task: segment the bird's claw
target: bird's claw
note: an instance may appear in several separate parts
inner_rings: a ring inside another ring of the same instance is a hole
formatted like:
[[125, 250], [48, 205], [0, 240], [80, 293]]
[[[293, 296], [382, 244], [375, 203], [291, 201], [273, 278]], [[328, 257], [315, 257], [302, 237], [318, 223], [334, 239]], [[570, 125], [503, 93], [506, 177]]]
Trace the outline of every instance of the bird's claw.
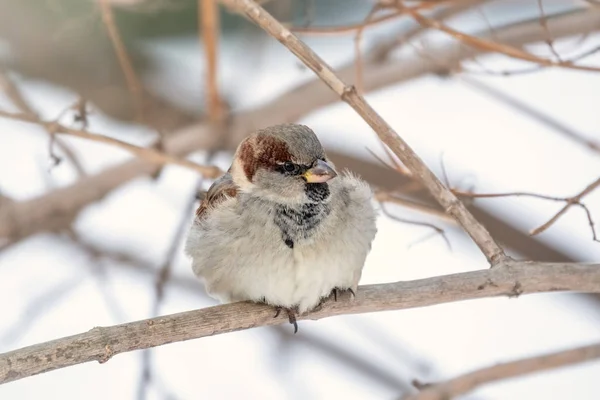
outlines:
[[342, 292], [343, 291], [347, 291], [351, 293], [352, 298], [355, 298], [355, 293], [353, 289], [352, 288], [348, 288], [344, 289], [335, 288], [332, 290], [334, 297], [334, 301], [338, 302], [337, 301], [338, 291]]
[[275, 307], [276, 311], [276, 313], [273, 318], [277, 318], [280, 314], [282, 310], [285, 310], [288, 316], [289, 323], [293, 325], [294, 327], [294, 334], [298, 333], [298, 329], [297, 318], [296, 320], [297, 313], [295, 310], [288, 308], [277, 306], [279, 307]]

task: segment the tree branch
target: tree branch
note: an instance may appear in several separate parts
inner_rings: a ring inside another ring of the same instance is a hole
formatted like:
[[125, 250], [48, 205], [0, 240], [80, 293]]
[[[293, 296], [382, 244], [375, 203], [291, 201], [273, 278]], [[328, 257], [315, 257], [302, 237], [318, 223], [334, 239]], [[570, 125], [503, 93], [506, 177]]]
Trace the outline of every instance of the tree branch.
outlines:
[[[106, 362], [113, 356], [120, 353], [149, 348], [171, 343], [258, 327], [275, 325], [287, 322], [287, 317], [281, 316], [275, 319], [273, 307], [245, 302], [238, 302], [107, 327], [96, 327], [88, 332], [15, 350], [0, 355], [0, 384], [70, 366], [92, 361]], [[405, 309], [479, 298], [503, 296], [511, 297], [531, 293], [569, 291], [600, 293], [600, 264], [586, 265], [581, 264], [517, 262], [500, 263], [495, 268], [410, 281], [360, 286], [353, 301], [346, 297], [336, 302], [328, 300], [317, 310], [298, 318], [316, 320], [333, 316]]]
[[[600, 177], [588, 185], [585, 189], [575, 196], [566, 199], [567, 204], [548, 221], [541, 226], [535, 229], [531, 232], [532, 236], [538, 234], [544, 231], [560, 218], [563, 214], [567, 212], [570, 207], [575, 204], [580, 204], [581, 199], [583, 198], [600, 186]], [[598, 241], [597, 240], [593, 226], [593, 222], [590, 220], [591, 225], [594, 233], [594, 240]], [[589, 216], [589, 209], [587, 212]]]
[[199, 35], [204, 46], [206, 70], [207, 103], [208, 113], [213, 123], [219, 123], [223, 116], [223, 103], [219, 92], [218, 77], [218, 43], [220, 24], [218, 0], [198, 0], [198, 10], [199, 16], [198, 20], [199, 28]]
[[113, 15], [112, 6], [109, 0], [100, 0], [101, 15], [114, 48], [121, 68], [125, 77], [128, 88], [134, 105], [136, 110], [136, 117], [139, 123], [144, 123], [143, 87], [136, 74], [132, 62], [122, 41]]
[[587, 219], [591, 229], [593, 241], [600, 242], [597, 237], [593, 219], [589, 209], [581, 200], [599, 187], [600, 187], [600, 177], [591, 183], [583, 190], [575, 196], [567, 197], [559, 197], [527, 192], [486, 193], [479, 193], [465, 192], [453, 189], [452, 192], [459, 197], [482, 198], [520, 197], [527, 197], [560, 202], [565, 202], [566, 204], [544, 224], [530, 231], [532, 236], [542, 233], [552, 225], [563, 215], [568, 211], [571, 206], [576, 205], [580, 207], [585, 211]]
[[368, 123], [378, 136], [426, 187], [447, 213], [453, 216], [474, 241], [489, 261], [493, 265], [503, 260], [507, 257], [502, 249], [491, 236], [484, 226], [477, 221], [462, 203], [441, 182], [412, 149], [394, 130], [365, 100], [356, 90], [353, 86], [349, 86], [338, 77], [329, 65], [287, 29], [261, 7], [251, 0], [220, 0], [232, 11], [242, 12], [251, 20], [284, 45], [320, 77], [341, 99], [347, 103]]
[[495, 52], [506, 55], [513, 58], [530, 62], [549, 67], [560, 67], [592, 72], [600, 72], [600, 67], [576, 65], [569, 61], [564, 61], [560, 60], [556, 61], [539, 57], [515, 47], [490, 40], [473, 36], [457, 31], [438, 21], [429, 19], [414, 11], [403, 6], [399, 6], [399, 9], [405, 11], [409, 14], [420, 24], [430, 28], [438, 30], [445, 33], [469, 46], [472, 46], [484, 51]]
[[46, 130], [54, 132], [56, 134], [61, 133], [98, 142], [115, 146], [146, 160], [151, 163], [159, 165], [163, 165], [169, 163], [179, 165], [194, 170], [203, 175], [210, 178], [216, 178], [224, 172], [214, 166], [204, 166], [188, 160], [176, 157], [149, 147], [142, 147], [125, 142], [105, 135], [94, 133], [84, 130], [75, 129], [64, 126], [56, 122], [47, 121], [43, 121], [27, 114], [11, 113], [0, 110], [0, 117], [42, 125]]
[[447, 400], [459, 395], [469, 392], [484, 384], [494, 382], [500, 380], [561, 367], [584, 362], [600, 358], [600, 343], [590, 345], [581, 347], [515, 361], [496, 365], [463, 375], [443, 383], [428, 386], [419, 393], [405, 398], [405, 400]]

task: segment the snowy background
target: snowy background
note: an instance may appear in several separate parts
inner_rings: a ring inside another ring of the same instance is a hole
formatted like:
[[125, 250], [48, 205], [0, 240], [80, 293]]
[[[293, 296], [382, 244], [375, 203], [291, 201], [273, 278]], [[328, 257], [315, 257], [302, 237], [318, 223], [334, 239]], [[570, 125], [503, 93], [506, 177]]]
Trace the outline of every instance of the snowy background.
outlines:
[[[541, 294], [513, 298], [483, 299], [408, 310], [300, 322], [299, 334], [293, 336], [290, 325], [255, 329], [167, 345], [151, 351], [152, 381], [146, 391], [148, 399], [252, 398], [261, 399], [395, 399], [413, 389], [410, 381], [433, 382], [496, 363], [592, 343], [600, 338], [600, 299], [568, 294]], [[592, 140], [600, 141], [600, 74], [554, 68], [506, 77], [466, 74], [448, 78], [429, 76], [367, 94], [367, 99], [440, 177], [442, 157], [451, 182], [457, 186], [472, 185], [480, 192], [526, 191], [559, 196], [574, 195], [599, 176], [600, 155], [474, 88], [463, 77], [485, 83], [555, 119]], [[86, 331], [95, 326], [105, 326], [152, 317], [155, 271], [164, 262], [181, 220], [193, 218], [187, 205], [196, 188], [198, 174], [182, 167], [168, 166], [157, 181], [145, 177], [132, 181], [84, 209], [72, 227], [87, 242], [107, 251], [129, 255], [135, 262], [93, 256], [63, 234], [38, 234], [0, 251], [0, 352]], [[432, 222], [447, 230], [451, 250], [439, 235], [419, 242], [430, 230], [379, 217], [377, 238], [366, 263], [361, 284], [407, 280], [486, 268], [486, 261], [463, 231], [434, 218], [389, 205], [388, 209], [402, 218]], [[105, 364], [88, 363], [0, 385], [0, 399], [130, 399], [139, 398], [143, 351], [120, 354]], [[47, 133], [34, 125], [0, 119], [0, 193], [15, 200], [27, 200], [75, 182], [78, 178], [67, 161], [50, 169]], [[222, 43], [221, 82], [240, 109], [256, 107], [312, 76], [278, 43], [270, 39], [261, 45], [261, 63], [243, 69], [245, 39], [235, 36]], [[146, 40], [140, 45], [158, 67], [144, 76], [144, 83], [190, 110], [203, 100], [203, 61], [196, 36]], [[468, 399], [599, 399], [600, 361], [491, 384], [468, 395]], [[366, 148], [382, 155], [374, 134], [348, 106], [334, 103], [299, 120], [314, 129], [326, 147], [376, 163]], [[600, 244], [594, 243], [583, 211], [574, 208], [537, 239], [578, 261], [600, 261]], [[214, 305], [194, 278], [181, 244], [159, 313], [168, 314]], [[525, 232], [547, 221], [563, 204], [534, 199], [507, 198], [477, 201], [478, 206]], [[52, 119], [76, 100], [77, 94], [61, 86], [13, 73], [27, 99], [44, 118]], [[85, 140], [63, 137], [78, 153], [89, 175], [132, 158], [122, 150]], [[96, 110], [90, 116], [90, 130], [143, 146], [156, 136], [151, 129], [113, 119]], [[352, 59], [352, 36], [306, 37], [315, 51], [336, 67]], [[525, 65], [499, 56], [487, 56], [481, 60], [489, 69], [504, 70]], [[600, 194], [598, 190], [584, 200], [596, 219], [600, 221]], [[227, 169], [231, 154], [222, 151], [214, 162]], [[387, 25], [370, 30], [365, 43], [391, 28]], [[577, 37], [557, 41], [557, 49], [571, 49]], [[8, 98], [0, 96], [1, 110], [17, 111]], [[586, 47], [600, 44], [600, 35], [590, 35]], [[506, 18], [501, 12], [487, 16], [495, 24]], [[539, 45], [530, 48], [549, 57], [548, 47]], [[586, 59], [588, 65], [600, 65], [600, 54]], [[199, 151], [191, 158], [202, 163], [206, 155]], [[470, 18], [455, 23], [465, 30]], [[551, 2], [557, 9], [573, 2]], [[535, 1], [528, 5], [535, 14]], [[443, 40], [432, 34], [431, 41]]]

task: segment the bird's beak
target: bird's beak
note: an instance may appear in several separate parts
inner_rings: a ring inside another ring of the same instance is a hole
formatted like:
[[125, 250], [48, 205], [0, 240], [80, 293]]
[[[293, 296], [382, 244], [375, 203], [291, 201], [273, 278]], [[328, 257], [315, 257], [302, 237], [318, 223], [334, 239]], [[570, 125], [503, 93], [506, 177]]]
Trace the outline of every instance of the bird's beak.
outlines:
[[337, 174], [334, 169], [330, 167], [327, 163], [321, 160], [317, 160], [314, 166], [305, 172], [303, 176], [308, 183], [321, 183], [326, 182], [331, 179], [337, 176]]

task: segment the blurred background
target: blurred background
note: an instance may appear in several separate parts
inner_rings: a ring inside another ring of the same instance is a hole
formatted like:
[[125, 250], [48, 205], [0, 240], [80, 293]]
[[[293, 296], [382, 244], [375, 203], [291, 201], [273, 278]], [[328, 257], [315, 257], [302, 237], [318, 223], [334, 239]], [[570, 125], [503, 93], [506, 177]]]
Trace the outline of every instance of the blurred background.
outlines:
[[[315, 130], [335, 164], [363, 176], [378, 193], [378, 234], [366, 263], [361, 284], [408, 280], [486, 268], [488, 263], [464, 232], [449, 220], [420, 185], [406, 176], [363, 120], [327, 88], [285, 48], [249, 22], [209, 0], [1, 0], [0, 13], [0, 352], [106, 326], [214, 305], [194, 276], [182, 248], [200, 193], [213, 182], [189, 167], [171, 164], [160, 168], [114, 144], [100, 143], [92, 133], [227, 169], [236, 144], [252, 130], [281, 122], [300, 122]], [[600, 189], [591, 193], [541, 233], [530, 234], [600, 176], [600, 6], [596, 1], [522, 0], [373, 1], [369, 0], [273, 0], [260, 2], [365, 95], [367, 99], [447, 185], [461, 192], [471, 211], [514, 258], [544, 261], [598, 262], [600, 255], [592, 221], [600, 219]], [[460, 302], [416, 309], [302, 321], [296, 336], [289, 325], [248, 330], [118, 355], [105, 364], [88, 363], [0, 385], [0, 399], [200, 399], [242, 398], [279, 399], [398, 399], [417, 390], [411, 382], [436, 382], [488, 365], [591, 343], [600, 337], [600, 296], [556, 293]], [[600, 361], [486, 385], [463, 399], [599, 399]], [[557, 197], [553, 200], [524, 196], [473, 198], [469, 193], [512, 193], [517, 191]], [[513, 55], [531, 54], [528, 62]]]

